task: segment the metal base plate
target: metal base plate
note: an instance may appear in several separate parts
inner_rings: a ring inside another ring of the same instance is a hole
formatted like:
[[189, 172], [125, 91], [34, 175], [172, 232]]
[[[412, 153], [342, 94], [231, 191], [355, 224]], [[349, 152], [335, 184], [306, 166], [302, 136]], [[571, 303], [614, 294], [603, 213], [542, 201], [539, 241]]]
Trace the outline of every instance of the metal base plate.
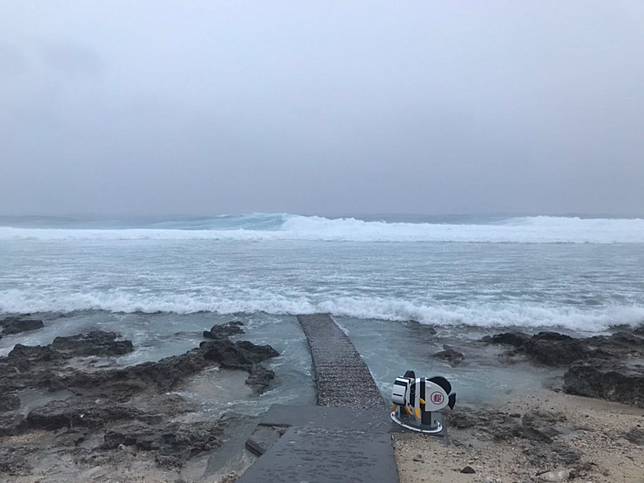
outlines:
[[398, 416], [397, 411], [390, 412], [391, 419], [397, 424], [403, 427], [412, 431], [429, 434], [437, 434], [442, 432], [443, 428], [442, 424], [438, 421], [436, 421], [436, 426], [432, 427], [419, 425], [420, 426], [410, 424], [401, 420]]

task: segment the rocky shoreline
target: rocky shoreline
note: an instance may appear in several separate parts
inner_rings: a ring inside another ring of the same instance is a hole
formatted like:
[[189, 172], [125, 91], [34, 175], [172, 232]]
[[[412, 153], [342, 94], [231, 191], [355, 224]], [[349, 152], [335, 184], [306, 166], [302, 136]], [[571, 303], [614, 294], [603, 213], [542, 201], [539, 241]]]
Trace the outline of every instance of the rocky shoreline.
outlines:
[[[564, 371], [560, 381], [549, 388], [539, 388], [531, 393], [511, 396], [497, 407], [475, 407], [461, 406], [447, 415], [449, 438], [444, 441], [408, 433], [395, 434], [394, 443], [402, 483], [414, 483], [425, 481], [458, 482], [555, 481], [644, 481], [644, 346], [644, 326], [634, 327], [615, 327], [611, 334], [580, 338], [554, 332], [540, 332], [532, 335], [521, 332], [506, 332], [484, 337], [478, 344], [499, 346], [502, 350], [499, 356], [499, 364], [506, 366], [526, 361], [534, 365], [559, 368]], [[455, 365], [461, 363], [467, 356], [449, 347], [433, 356]]]
[[519, 332], [502, 333], [483, 338], [485, 343], [502, 345], [510, 348], [502, 356], [507, 363], [520, 359], [527, 359], [534, 363], [554, 367], [566, 368], [563, 378], [563, 389], [566, 393], [619, 402], [644, 408], [644, 325], [636, 328], [618, 327], [612, 334], [580, 338], [576, 338], [555, 332], [540, 332], [532, 336]]
[[641, 482], [644, 472], [644, 411], [635, 407], [607, 401], [576, 396], [540, 388], [534, 392], [510, 398], [504, 403], [494, 408], [460, 407], [448, 416], [448, 441], [407, 433], [394, 434], [394, 444], [401, 483], [415, 483], [433, 481], [458, 483], [473, 482], [561, 482], [568, 481], [591, 482]]
[[[207, 339], [197, 347], [183, 354], [152, 362], [123, 367], [110, 365], [110, 359], [133, 352], [134, 347], [131, 341], [121, 339], [118, 333], [97, 330], [68, 337], [58, 337], [47, 346], [28, 346], [16, 344], [6, 357], [0, 358], [0, 474], [27, 481], [36, 481], [46, 475], [45, 481], [78, 481], [82, 479], [111, 478], [110, 472], [125, 467], [133, 468], [143, 461], [160, 474], [159, 481], [175, 481], [178, 471], [191, 458], [221, 446], [227, 419], [195, 421], [192, 405], [174, 391], [191, 377], [211, 367], [242, 370], [249, 374], [245, 381], [257, 394], [266, 389], [274, 377], [274, 372], [263, 366], [262, 362], [279, 355], [271, 346], [231, 340], [230, 336], [244, 334], [241, 322], [230, 322], [207, 331]], [[14, 334], [39, 328], [33, 321], [13, 317], [0, 321], [0, 326]]]
[[[134, 343], [111, 331], [92, 330], [54, 339], [49, 345], [33, 346], [18, 344], [4, 357], [0, 357], [0, 477], [22, 482], [49, 481], [202, 481], [203, 467], [191, 475], [193, 465], [223, 446], [226, 431], [237, 431], [249, 422], [234, 416], [203, 417], [192, 403], [178, 393], [191, 379], [216, 367], [246, 372], [245, 382], [257, 395], [268, 388], [275, 374], [262, 363], [279, 355], [270, 345], [258, 345], [237, 338], [244, 334], [244, 323], [233, 321], [203, 331], [203, 342], [187, 352], [152, 362], [123, 366], [117, 360], [137, 350]], [[442, 481], [618, 481], [644, 473], [644, 399], [644, 327], [615, 327], [609, 334], [580, 338], [554, 332], [507, 332], [490, 335], [470, 344], [482, 348], [500, 348], [497, 366], [506, 367], [524, 363], [559, 369], [563, 376], [550, 389], [540, 388], [530, 395], [513, 396], [498, 408], [458, 406], [448, 417], [449, 445], [408, 433], [395, 434], [394, 442], [402, 482], [418, 482], [440, 467]], [[0, 336], [18, 337], [43, 328], [43, 322], [34, 316], [0, 318]], [[426, 355], [454, 366], [470, 365], [468, 348], [444, 345], [442, 351]], [[432, 341], [443, 340], [431, 326], [409, 322], [402, 327]]]

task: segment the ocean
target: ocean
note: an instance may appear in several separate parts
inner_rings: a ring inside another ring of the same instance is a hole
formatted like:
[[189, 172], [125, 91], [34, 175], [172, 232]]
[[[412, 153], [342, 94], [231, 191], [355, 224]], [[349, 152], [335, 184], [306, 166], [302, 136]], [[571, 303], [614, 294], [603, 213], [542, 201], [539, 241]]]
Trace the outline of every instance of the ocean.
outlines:
[[264, 312], [274, 314], [329, 312], [339, 316], [396, 321], [411, 319], [438, 325], [557, 327], [588, 331], [601, 330], [612, 324], [644, 321], [644, 219], [589, 219], [554, 217], [488, 218], [459, 217], [404, 221], [369, 221], [353, 218], [334, 219], [283, 214], [257, 214], [206, 218], [110, 220], [106, 219], [0, 218], [0, 312], [103, 310], [111, 312], [167, 312], [183, 314], [207, 311], [223, 314]]
[[[282, 389], [262, 396], [264, 403], [306, 401], [314, 397], [310, 377], [310, 358], [294, 315], [329, 311], [350, 334], [383, 389], [408, 367], [436, 372], [437, 367], [429, 355], [447, 341], [458, 345], [493, 331], [509, 328], [531, 331], [547, 329], [587, 334], [604, 331], [612, 325], [644, 322], [644, 219], [553, 217], [407, 217], [331, 218], [285, 214], [251, 214], [238, 216], [112, 219], [21, 217], [0, 217], [0, 313], [39, 313], [49, 322], [44, 330], [21, 336], [0, 338], [0, 355], [8, 352], [14, 343], [41, 344], [50, 342], [56, 335], [71, 335], [88, 326], [116, 330], [134, 341], [138, 351], [121, 359], [123, 365], [158, 358], [188, 349], [200, 341], [200, 331], [218, 322], [235, 319], [246, 322], [249, 339], [273, 345], [284, 354], [274, 364]], [[500, 371], [484, 362], [490, 354], [481, 349], [479, 363], [458, 369], [437, 366], [461, 382], [466, 398], [480, 398], [482, 391], [524, 387], [537, 383], [523, 372]], [[194, 387], [198, 399], [210, 399], [212, 411], [220, 411], [222, 405], [248, 402], [248, 409], [257, 407], [242, 386], [229, 401], [198, 393], [208, 384]], [[438, 328], [441, 342], [433, 343], [402, 329], [402, 322], [412, 319]], [[534, 368], [535, 379], [544, 375]]]

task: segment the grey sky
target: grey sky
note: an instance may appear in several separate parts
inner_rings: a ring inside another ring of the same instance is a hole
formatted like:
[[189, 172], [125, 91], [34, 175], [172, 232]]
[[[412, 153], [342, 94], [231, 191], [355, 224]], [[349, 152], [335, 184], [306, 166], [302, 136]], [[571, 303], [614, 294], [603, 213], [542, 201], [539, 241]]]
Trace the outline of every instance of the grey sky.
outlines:
[[580, 213], [635, 214], [644, 212], [644, 3], [640, 1], [490, 1], [482, 2], [306, 1], [108, 1], [0, 0], [0, 213], [9, 214], [178, 214], [266, 211], [314, 213]]

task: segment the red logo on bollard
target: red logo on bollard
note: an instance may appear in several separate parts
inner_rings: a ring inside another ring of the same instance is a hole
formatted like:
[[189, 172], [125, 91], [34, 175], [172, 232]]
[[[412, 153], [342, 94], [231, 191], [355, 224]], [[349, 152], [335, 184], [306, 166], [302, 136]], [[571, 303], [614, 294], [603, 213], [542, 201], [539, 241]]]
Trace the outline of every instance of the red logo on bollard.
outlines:
[[442, 393], [438, 392], [435, 392], [431, 394], [430, 399], [433, 404], [439, 405], [443, 403], [444, 399], [444, 397]]

